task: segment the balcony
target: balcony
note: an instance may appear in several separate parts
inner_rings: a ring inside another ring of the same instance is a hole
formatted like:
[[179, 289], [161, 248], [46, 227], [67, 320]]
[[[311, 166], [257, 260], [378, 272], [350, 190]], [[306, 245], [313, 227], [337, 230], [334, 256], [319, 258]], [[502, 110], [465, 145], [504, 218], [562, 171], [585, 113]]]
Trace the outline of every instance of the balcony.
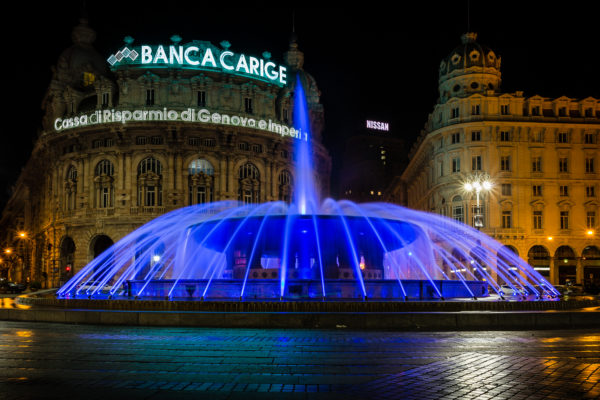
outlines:
[[143, 215], [160, 214], [164, 214], [165, 212], [165, 207], [163, 206], [141, 206], [139, 207], [131, 207], [130, 210], [130, 214], [133, 215]]

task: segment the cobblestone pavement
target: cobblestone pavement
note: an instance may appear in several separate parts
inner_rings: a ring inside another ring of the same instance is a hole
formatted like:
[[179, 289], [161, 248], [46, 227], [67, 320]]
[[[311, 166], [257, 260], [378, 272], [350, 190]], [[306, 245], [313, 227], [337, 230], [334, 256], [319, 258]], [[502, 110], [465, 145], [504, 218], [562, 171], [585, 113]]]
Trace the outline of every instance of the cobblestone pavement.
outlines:
[[600, 333], [589, 331], [460, 332], [373, 332], [309, 330], [276, 330], [124, 327], [11, 322], [0, 322], [0, 398], [5, 399], [257, 399], [565, 399], [600, 398]]

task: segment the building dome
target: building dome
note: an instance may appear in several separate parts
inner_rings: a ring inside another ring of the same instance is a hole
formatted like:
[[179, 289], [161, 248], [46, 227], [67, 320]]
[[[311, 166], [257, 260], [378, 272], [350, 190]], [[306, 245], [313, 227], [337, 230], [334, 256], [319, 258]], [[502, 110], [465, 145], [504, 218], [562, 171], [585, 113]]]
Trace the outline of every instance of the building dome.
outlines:
[[90, 28], [86, 19], [81, 19], [79, 24], [73, 29], [72, 36], [73, 45], [66, 49], [60, 56], [57, 63], [56, 71], [59, 79], [66, 80], [64, 83], [77, 87], [83, 85], [82, 76], [83, 73], [89, 73], [95, 75], [106, 75], [107, 72], [106, 63], [103, 57], [96, 51], [92, 45], [96, 37], [95, 31]]
[[462, 97], [467, 96], [473, 93], [482, 92], [489, 90], [498, 90], [501, 82], [501, 75], [500, 70], [501, 58], [491, 49], [476, 42], [477, 37], [477, 33], [466, 33], [461, 36], [462, 43], [457, 47], [445, 58], [441, 61], [439, 69], [439, 79], [440, 101], [442, 103], [453, 97]]

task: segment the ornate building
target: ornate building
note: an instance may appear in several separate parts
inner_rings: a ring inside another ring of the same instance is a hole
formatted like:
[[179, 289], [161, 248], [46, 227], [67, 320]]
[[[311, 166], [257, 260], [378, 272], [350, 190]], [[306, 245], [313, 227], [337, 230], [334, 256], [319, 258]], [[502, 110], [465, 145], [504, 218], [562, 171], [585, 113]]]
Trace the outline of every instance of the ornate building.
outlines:
[[[566, 97], [551, 99], [538, 96], [524, 97], [523, 92], [505, 93], [501, 91], [500, 57], [489, 48], [478, 44], [474, 32], [462, 35], [462, 43], [441, 62], [439, 70], [439, 99], [410, 155], [409, 165], [386, 193], [388, 199], [419, 209], [442, 214], [474, 226], [502, 242], [534, 267], [554, 284], [564, 284], [568, 281], [600, 287], [600, 253], [598, 237], [600, 174], [599, 164], [600, 102], [593, 98], [577, 100]], [[492, 185], [488, 192], [483, 186], [482, 179], [489, 179]], [[475, 190], [471, 184], [479, 180], [481, 186]]]
[[291, 199], [294, 176], [293, 144], [303, 136], [291, 127], [293, 104], [293, 89], [297, 74], [305, 87], [310, 114], [317, 177], [322, 191], [329, 190], [330, 156], [322, 144], [323, 110], [315, 79], [303, 70], [304, 57], [293, 38], [284, 57], [285, 64], [278, 66], [266, 51], [261, 58], [232, 53], [229, 42], [221, 42], [219, 48], [208, 42], [194, 41], [183, 45], [179, 36], [172, 36], [170, 44], [162, 46], [136, 46], [132, 37], [125, 37], [125, 46], [106, 60], [94, 50], [95, 32], [82, 20], [72, 33], [73, 45], [60, 55], [42, 106], [45, 112], [43, 128], [0, 221], [4, 233], [0, 240], [18, 256], [3, 264], [2, 275], [17, 281], [36, 280], [47, 286], [57, 286], [122, 237], [144, 223], [170, 210], [189, 205], [229, 199], [250, 203]]

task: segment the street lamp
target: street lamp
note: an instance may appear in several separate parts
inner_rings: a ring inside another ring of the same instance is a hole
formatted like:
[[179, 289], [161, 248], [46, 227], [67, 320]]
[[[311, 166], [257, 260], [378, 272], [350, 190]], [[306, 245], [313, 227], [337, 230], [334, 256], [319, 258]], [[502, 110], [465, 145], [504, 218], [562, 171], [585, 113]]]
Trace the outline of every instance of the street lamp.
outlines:
[[481, 212], [480, 201], [480, 193], [483, 191], [488, 191], [492, 189], [493, 185], [489, 180], [485, 178], [480, 176], [475, 176], [472, 180], [465, 183], [463, 189], [469, 193], [476, 192], [476, 208], [474, 218], [474, 225], [478, 230], [484, 226], [483, 221], [483, 216]]

